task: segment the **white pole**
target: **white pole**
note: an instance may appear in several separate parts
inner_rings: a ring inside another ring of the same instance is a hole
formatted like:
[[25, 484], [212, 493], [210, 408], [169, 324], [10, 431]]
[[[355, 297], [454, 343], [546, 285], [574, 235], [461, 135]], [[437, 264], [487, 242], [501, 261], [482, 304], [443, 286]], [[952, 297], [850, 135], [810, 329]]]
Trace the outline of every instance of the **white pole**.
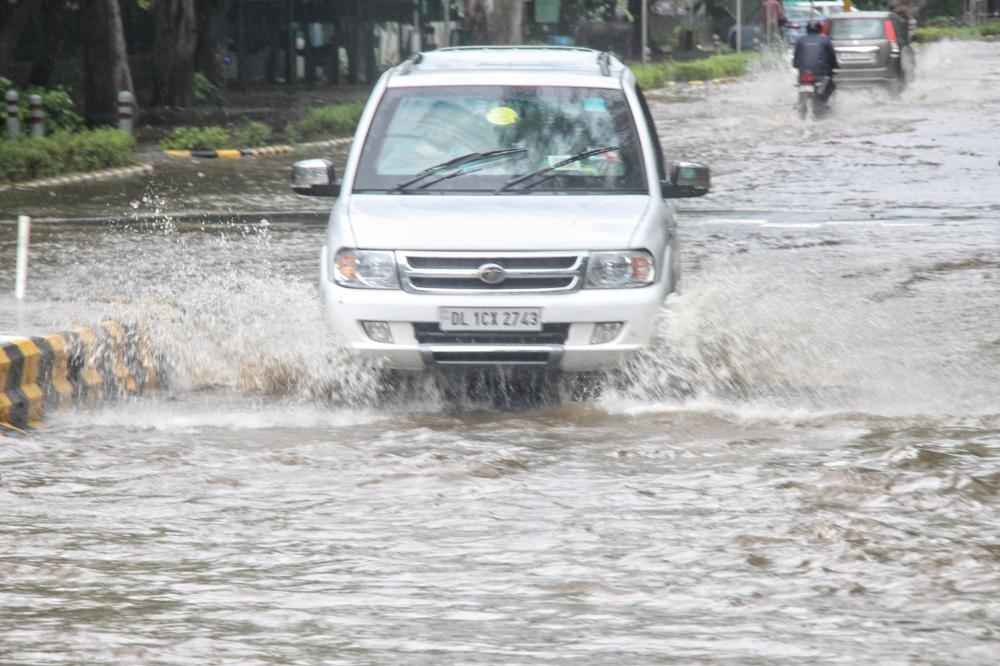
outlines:
[[18, 235], [16, 261], [15, 298], [22, 301], [25, 297], [28, 264], [28, 254], [30, 234], [30, 217], [22, 215], [18, 217]]
[[11, 139], [17, 139], [19, 134], [20, 125], [18, 113], [19, 113], [19, 96], [16, 90], [11, 89], [6, 92], [5, 96], [7, 108], [6, 125], [8, 134]]
[[736, 0], [736, 52], [739, 54], [742, 50], [742, 0]]
[[648, 56], [647, 57], [648, 35], [648, 0], [642, 0], [641, 9], [641, 51], [641, 61], [643, 65], [647, 64]]
[[133, 126], [133, 97], [130, 91], [126, 90], [121, 90], [117, 97], [118, 107], [119, 129], [129, 134], [132, 134]]
[[44, 112], [41, 95], [29, 95], [29, 121], [31, 128], [31, 137], [41, 137], [45, 135], [44, 120]]

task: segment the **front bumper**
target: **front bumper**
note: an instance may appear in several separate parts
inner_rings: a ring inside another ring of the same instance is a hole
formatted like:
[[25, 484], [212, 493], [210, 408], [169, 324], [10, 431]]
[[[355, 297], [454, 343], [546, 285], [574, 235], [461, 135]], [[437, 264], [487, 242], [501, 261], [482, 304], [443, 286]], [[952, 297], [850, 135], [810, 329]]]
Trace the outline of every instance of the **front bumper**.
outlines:
[[837, 86], [842, 88], [884, 86], [896, 83], [900, 77], [898, 67], [874, 67], [872, 68], [841, 69], [835, 70], [835, 81]]
[[[650, 286], [630, 289], [585, 289], [569, 293], [551, 294], [415, 294], [397, 290], [348, 289], [329, 281], [323, 267], [320, 284], [326, 320], [338, 336], [356, 352], [376, 358], [387, 368], [417, 371], [433, 367], [462, 366], [536, 366], [569, 371], [587, 371], [611, 367], [646, 344], [668, 291], [667, 281], [662, 279]], [[419, 341], [415, 324], [433, 325], [439, 322], [440, 307], [541, 308], [543, 322], [566, 330], [565, 341], [558, 344], [539, 344], [497, 341], [475, 344]], [[362, 320], [388, 322], [393, 343], [373, 342], [361, 325]], [[610, 342], [591, 345], [591, 337], [598, 322], [622, 322], [622, 328]]]

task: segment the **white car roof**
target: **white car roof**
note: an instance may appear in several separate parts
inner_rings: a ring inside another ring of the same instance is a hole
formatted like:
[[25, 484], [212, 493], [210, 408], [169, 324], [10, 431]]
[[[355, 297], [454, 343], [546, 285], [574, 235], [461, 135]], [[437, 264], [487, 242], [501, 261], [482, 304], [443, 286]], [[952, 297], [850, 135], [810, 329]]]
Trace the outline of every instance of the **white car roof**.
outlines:
[[421, 53], [390, 70], [389, 87], [435, 86], [442, 85], [511, 85], [574, 86], [604, 88], [620, 88], [622, 79], [627, 69], [623, 63], [608, 53], [585, 48], [533, 46], [483, 46], [479, 47], [449, 47]]

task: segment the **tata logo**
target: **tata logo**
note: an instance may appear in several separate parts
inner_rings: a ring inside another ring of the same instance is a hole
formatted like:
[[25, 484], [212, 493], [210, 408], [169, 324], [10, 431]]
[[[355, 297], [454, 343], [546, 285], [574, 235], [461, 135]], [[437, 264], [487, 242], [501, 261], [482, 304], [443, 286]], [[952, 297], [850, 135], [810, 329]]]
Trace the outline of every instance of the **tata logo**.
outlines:
[[501, 266], [494, 263], [488, 263], [479, 267], [478, 274], [479, 279], [484, 283], [490, 285], [497, 285], [505, 281], [507, 277], [506, 270]]

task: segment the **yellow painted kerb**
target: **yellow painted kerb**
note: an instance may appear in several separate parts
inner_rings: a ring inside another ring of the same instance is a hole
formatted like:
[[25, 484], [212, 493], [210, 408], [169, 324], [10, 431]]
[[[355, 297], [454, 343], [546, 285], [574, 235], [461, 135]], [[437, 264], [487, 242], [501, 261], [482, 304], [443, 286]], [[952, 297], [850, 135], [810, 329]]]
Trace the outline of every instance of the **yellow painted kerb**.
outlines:
[[50, 397], [57, 406], [62, 407], [67, 406], [71, 403], [73, 389], [68, 377], [68, 349], [64, 336], [57, 334], [50, 334], [43, 337], [52, 349], [53, 353], [50, 382], [51, 388]]
[[23, 359], [23, 368], [20, 380], [19, 387], [24, 395], [27, 402], [27, 423], [33, 427], [40, 421], [44, 414], [44, 394], [38, 382], [40, 369], [41, 353], [37, 346], [31, 339], [22, 338], [12, 341], [22, 353]]
[[0, 346], [0, 421], [8, 421], [11, 417], [12, 403], [5, 391], [10, 368], [10, 360], [5, 350]]

